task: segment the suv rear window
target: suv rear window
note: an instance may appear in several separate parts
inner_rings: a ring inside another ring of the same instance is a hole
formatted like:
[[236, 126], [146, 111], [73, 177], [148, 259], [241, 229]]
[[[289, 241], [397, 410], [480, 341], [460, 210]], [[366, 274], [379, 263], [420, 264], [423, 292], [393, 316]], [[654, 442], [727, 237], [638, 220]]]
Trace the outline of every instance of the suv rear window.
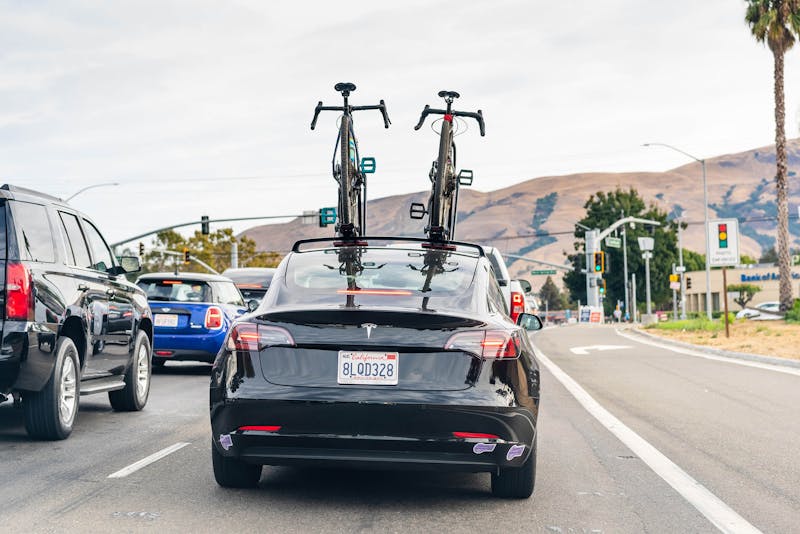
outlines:
[[138, 286], [144, 290], [149, 301], [169, 301], [226, 304], [244, 306], [243, 298], [232, 282], [228, 282], [167, 279], [146, 279], [138, 281]]
[[46, 208], [42, 205], [15, 200], [11, 202], [12, 209], [17, 235], [20, 256], [20, 260], [51, 263], [55, 261], [55, 253], [52, 235]]
[[[385, 305], [418, 308], [473, 308], [469, 303], [472, 293], [470, 289], [477, 265], [477, 257], [466, 254], [436, 250], [388, 248], [365, 248], [357, 249], [341, 247], [337, 249], [296, 253], [291, 256], [286, 266], [285, 285], [278, 292], [278, 304], [306, 304]], [[346, 297], [357, 297], [356, 302]]]

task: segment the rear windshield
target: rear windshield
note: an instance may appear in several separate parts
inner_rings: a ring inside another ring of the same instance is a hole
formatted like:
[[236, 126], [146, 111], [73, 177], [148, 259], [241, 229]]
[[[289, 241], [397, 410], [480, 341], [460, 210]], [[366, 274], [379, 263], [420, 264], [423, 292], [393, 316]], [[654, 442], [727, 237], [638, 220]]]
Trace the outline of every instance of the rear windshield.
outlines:
[[260, 289], [264, 291], [268, 289], [274, 274], [274, 270], [268, 271], [259, 270], [254, 272], [248, 271], [227, 271], [222, 274], [229, 278], [241, 289]]
[[170, 279], [145, 279], [137, 281], [139, 285], [145, 292], [149, 301], [157, 301], [198, 302], [244, 306], [242, 295], [232, 282], [222, 281], [205, 281]]
[[339, 304], [345, 306], [385, 306], [430, 309], [473, 309], [471, 288], [477, 265], [477, 256], [461, 253], [437, 250], [386, 248], [358, 248], [343, 247], [335, 249], [312, 251], [292, 254], [287, 263], [285, 285], [279, 288], [276, 305]]

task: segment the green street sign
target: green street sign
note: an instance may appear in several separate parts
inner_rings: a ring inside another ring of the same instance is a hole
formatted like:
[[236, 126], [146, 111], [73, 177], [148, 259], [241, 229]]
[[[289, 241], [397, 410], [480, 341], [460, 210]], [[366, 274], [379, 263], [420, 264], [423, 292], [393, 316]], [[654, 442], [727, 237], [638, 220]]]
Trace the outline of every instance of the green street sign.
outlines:
[[531, 271], [531, 275], [555, 275], [557, 270], [553, 269], [549, 269], [547, 270], [533, 270]]
[[606, 246], [610, 248], [621, 248], [622, 244], [622, 240], [620, 238], [612, 237], [606, 237], [605, 242]]

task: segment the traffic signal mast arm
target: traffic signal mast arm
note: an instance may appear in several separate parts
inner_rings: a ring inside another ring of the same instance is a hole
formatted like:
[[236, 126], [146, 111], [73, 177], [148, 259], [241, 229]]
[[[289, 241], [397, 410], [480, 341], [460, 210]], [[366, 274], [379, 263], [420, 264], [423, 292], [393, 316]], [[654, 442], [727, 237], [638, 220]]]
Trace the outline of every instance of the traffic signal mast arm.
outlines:
[[507, 254], [503, 254], [504, 257], [511, 258], [518, 260], [528, 261], [534, 263], [546, 265], [562, 270], [566, 272], [570, 272], [574, 269], [572, 265], [566, 266], [551, 262], [529, 258], [522, 256], [510, 254], [505, 253]]
[[655, 226], [659, 226], [662, 224], [658, 221], [638, 218], [636, 217], [626, 217], [617, 221], [604, 230], [598, 234], [597, 239], [598, 243], [606, 237], [610, 235], [614, 230], [623, 225], [631, 222], [635, 223], [646, 224]]

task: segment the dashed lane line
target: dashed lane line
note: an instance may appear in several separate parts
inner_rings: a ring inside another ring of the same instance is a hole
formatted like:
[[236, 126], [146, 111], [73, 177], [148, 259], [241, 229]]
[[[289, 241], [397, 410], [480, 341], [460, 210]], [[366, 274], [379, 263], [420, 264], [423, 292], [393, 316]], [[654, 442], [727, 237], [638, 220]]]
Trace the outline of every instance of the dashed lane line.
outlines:
[[123, 478], [173, 453], [190, 444], [187, 442], [179, 442], [163, 449], [140, 460], [109, 475], [107, 478]]
[[537, 358], [590, 414], [625, 445], [722, 532], [727, 533], [761, 533], [758, 529], [742, 517], [700, 483], [684, 471], [661, 452], [623, 423], [591, 397], [579, 384], [562, 370], [543, 353], [537, 349]]

